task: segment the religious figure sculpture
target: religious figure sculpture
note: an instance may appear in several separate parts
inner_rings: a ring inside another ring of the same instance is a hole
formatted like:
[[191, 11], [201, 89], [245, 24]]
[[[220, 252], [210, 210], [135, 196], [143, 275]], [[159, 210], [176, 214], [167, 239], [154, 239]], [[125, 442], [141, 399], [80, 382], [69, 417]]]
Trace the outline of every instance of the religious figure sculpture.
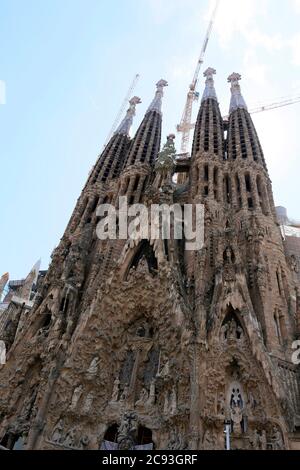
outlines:
[[78, 385], [74, 390], [71, 402], [70, 408], [73, 412], [76, 409], [77, 405], [82, 394], [83, 388], [83, 386], [82, 385]]

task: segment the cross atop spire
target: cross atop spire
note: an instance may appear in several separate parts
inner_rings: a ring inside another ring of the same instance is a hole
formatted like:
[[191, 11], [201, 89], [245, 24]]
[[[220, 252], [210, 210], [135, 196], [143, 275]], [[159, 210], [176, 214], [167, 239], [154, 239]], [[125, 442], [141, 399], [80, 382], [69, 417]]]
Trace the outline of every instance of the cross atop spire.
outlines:
[[231, 93], [232, 93], [229, 112], [230, 113], [238, 109], [248, 109], [245, 101], [241, 93], [241, 88], [239, 82], [242, 78], [240, 74], [236, 73], [232, 73], [228, 78], [228, 82], [231, 83]]
[[130, 129], [132, 125], [133, 121], [133, 117], [135, 116], [136, 112], [136, 105], [141, 103], [142, 102], [140, 98], [136, 96], [134, 96], [129, 102], [130, 106], [128, 110], [127, 111], [126, 115], [120, 124], [118, 128], [115, 133], [116, 134], [126, 135], [129, 136]]
[[208, 99], [215, 99], [217, 102], [217, 97], [214, 85], [214, 80], [212, 76], [216, 74], [216, 70], [210, 67], [203, 73], [204, 77], [206, 77], [206, 84], [204, 92], [202, 98], [202, 102]]
[[163, 91], [164, 87], [168, 86], [168, 82], [165, 80], [161, 79], [156, 85], [157, 89], [154, 99], [150, 105], [147, 112], [154, 111], [155, 111], [161, 114], [162, 100], [163, 95], [164, 95]]

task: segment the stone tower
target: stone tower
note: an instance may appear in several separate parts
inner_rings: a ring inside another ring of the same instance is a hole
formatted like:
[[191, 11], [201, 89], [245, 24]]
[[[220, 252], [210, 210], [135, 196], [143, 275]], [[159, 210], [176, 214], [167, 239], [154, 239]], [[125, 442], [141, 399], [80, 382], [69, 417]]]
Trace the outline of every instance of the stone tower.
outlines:
[[[300, 424], [299, 395], [299, 370], [292, 360], [292, 342], [300, 336], [300, 301], [296, 282], [286, 258], [279, 226], [276, 219], [271, 183], [259, 139], [241, 92], [238, 73], [229, 77], [232, 95], [228, 120], [222, 118], [214, 85], [215, 69], [205, 71], [206, 83], [196, 125], [191, 159], [175, 159], [174, 135], [170, 135], [160, 153], [163, 90], [167, 83], [164, 79], [158, 82], [155, 96], [134, 138], [130, 140], [129, 131], [139, 98], [132, 98], [125, 118], [94, 166], [59, 245], [53, 253], [50, 267], [20, 334], [7, 345], [7, 364], [0, 369], [2, 389], [0, 400], [0, 444], [7, 448], [48, 449], [122, 449], [136, 448], [177, 449], [225, 449], [224, 430], [226, 425], [231, 449], [290, 449], [296, 447]], [[127, 198], [129, 208], [136, 203], [173, 205], [200, 204], [205, 206], [204, 228], [205, 232], [204, 248], [194, 251], [186, 251], [186, 240], [172, 236], [167, 240], [144, 237], [132, 239], [101, 240], [97, 235], [100, 205], [110, 203], [118, 207], [119, 196]], [[176, 184], [175, 173], [185, 173], [184, 184]]]

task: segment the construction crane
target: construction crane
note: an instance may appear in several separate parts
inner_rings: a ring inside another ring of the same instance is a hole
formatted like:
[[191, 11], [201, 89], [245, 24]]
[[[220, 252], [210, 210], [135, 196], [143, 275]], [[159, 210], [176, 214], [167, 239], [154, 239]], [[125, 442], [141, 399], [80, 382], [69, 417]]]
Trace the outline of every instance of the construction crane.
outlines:
[[260, 106], [249, 110], [250, 114], [253, 114], [278, 108], [287, 106], [300, 102], [300, 95], [291, 98], [287, 98], [281, 101], [278, 101], [273, 103]]
[[186, 154], [188, 152], [190, 137], [190, 132], [194, 126], [192, 123], [192, 118], [193, 102], [199, 100], [199, 94], [196, 90], [197, 85], [200, 71], [202, 64], [203, 64], [206, 51], [212, 30], [215, 20], [219, 5], [221, 0], [216, 0], [216, 3], [212, 15], [205, 38], [197, 65], [191, 85], [190, 85], [185, 106], [180, 124], [176, 127], [178, 132], [182, 133], [181, 152], [182, 154]]
[[[249, 110], [249, 114], [254, 114], [266, 111], [291, 105], [300, 102], [300, 95], [296, 95], [296, 96], [283, 99], [283, 100], [263, 105], [250, 109]], [[229, 117], [228, 115], [223, 117], [224, 121], [228, 121]]]
[[105, 142], [104, 147], [107, 145], [112, 136], [116, 130], [125, 111], [129, 101], [131, 98], [134, 90], [137, 84], [140, 77], [140, 75], [136, 73], [128, 91], [121, 107], [117, 115], [109, 134]]

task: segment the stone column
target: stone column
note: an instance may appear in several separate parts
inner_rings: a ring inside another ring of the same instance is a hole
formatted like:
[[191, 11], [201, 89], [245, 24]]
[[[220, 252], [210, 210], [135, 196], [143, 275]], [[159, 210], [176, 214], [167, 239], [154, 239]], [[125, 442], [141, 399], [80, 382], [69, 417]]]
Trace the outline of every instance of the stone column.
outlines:
[[243, 173], [239, 173], [240, 183], [241, 190], [242, 206], [243, 209], [248, 209], [248, 199], [246, 187], [245, 178], [245, 174]]
[[250, 173], [251, 188], [252, 192], [251, 190], [252, 196], [254, 209], [260, 212], [261, 212], [261, 208], [260, 204], [258, 191], [256, 182], [256, 178], [255, 175], [251, 174]]
[[224, 199], [223, 178], [223, 173], [222, 173], [219, 168], [218, 181], [218, 199], [220, 203], [220, 204], [224, 204]]
[[136, 204], [140, 202], [141, 200], [142, 190], [144, 183], [146, 179], [146, 176], [142, 175], [140, 177], [138, 186], [136, 191], [135, 198], [135, 202]]
[[131, 198], [136, 179], [137, 175], [134, 175], [130, 177], [129, 185], [128, 185], [126, 193], [123, 195], [126, 195], [129, 203], [130, 198]]
[[213, 175], [214, 167], [212, 165], [208, 165], [208, 179], [209, 197], [213, 199], [214, 199], [214, 186]]

